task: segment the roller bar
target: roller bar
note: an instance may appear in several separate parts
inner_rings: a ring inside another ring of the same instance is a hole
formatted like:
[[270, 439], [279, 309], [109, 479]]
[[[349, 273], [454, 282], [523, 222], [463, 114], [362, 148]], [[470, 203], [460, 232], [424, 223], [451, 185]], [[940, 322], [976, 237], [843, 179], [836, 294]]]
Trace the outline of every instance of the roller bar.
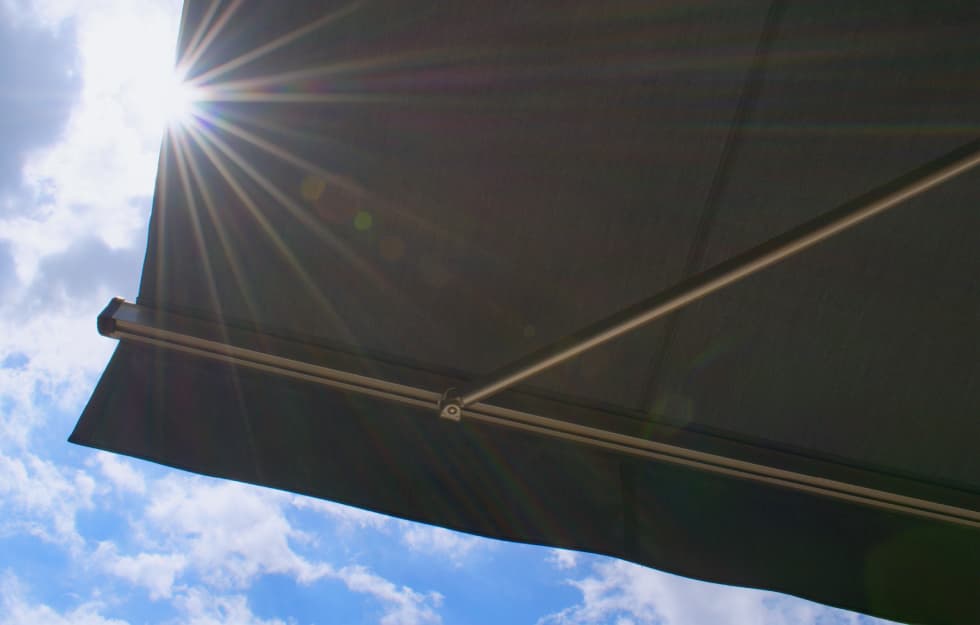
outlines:
[[[761, 464], [503, 407], [478, 402], [462, 408], [460, 416], [466, 420], [515, 429], [641, 458], [669, 463], [872, 507], [980, 529], [980, 511]], [[117, 298], [112, 300], [99, 317], [98, 328], [103, 335], [124, 341], [143, 344], [301, 380], [404, 405], [431, 410], [443, 399], [443, 393], [339, 369], [257, 349], [259, 341], [248, 344], [229, 343], [223, 326], [175, 314], [158, 311]]]

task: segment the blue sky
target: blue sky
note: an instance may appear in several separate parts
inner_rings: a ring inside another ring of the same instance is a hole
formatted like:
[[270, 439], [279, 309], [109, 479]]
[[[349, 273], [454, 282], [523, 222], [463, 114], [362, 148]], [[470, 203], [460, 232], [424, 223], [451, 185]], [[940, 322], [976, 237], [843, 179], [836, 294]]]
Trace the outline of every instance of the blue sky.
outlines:
[[695, 582], [602, 557], [486, 540], [308, 498], [189, 474], [68, 444], [66, 439], [115, 343], [96, 334], [94, 318], [113, 294], [135, 299], [164, 116], [165, 86], [171, 63], [180, 8], [177, 0], [0, 0], [0, 229], [0, 625], [246, 624], [263, 625], [330, 623], [399, 625], [527, 623], [541, 625], [692, 625], [754, 623], [778, 625], [882, 622], [777, 594]]

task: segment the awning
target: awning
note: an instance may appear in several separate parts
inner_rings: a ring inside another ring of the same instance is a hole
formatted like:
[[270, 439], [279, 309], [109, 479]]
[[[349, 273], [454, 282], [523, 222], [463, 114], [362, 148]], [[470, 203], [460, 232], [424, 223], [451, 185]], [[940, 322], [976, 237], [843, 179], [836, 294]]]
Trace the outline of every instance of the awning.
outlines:
[[114, 300], [99, 319], [102, 333], [122, 340], [70, 440], [196, 472], [293, 491], [485, 536], [603, 553], [694, 578], [775, 590], [895, 620], [934, 623], [980, 622], [980, 237], [980, 7], [976, 3], [776, 2], [745, 3], [365, 1], [223, 2], [187, 1], [181, 31], [182, 64], [201, 98], [195, 119], [173, 127], [164, 141], [140, 293], [135, 304]]

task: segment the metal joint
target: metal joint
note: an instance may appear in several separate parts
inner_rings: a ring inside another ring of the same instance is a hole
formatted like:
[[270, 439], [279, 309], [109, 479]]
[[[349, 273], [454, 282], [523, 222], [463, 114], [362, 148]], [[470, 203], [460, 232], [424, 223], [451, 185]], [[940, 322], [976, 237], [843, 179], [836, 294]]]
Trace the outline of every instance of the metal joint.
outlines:
[[444, 392], [438, 404], [439, 413], [441, 418], [456, 421], [461, 421], [463, 404], [460, 398], [455, 392], [455, 388], [450, 388]]

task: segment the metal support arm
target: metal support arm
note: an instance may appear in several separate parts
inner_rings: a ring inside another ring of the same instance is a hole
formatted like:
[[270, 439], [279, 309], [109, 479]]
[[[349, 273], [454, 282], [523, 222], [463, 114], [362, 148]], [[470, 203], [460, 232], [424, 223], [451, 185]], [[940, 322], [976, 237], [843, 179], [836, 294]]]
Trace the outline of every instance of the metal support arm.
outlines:
[[963, 146], [897, 179], [716, 266], [690, 277], [680, 283], [536, 352], [463, 389], [447, 391], [447, 400], [440, 404], [441, 414], [447, 418], [458, 418], [461, 409], [492, 396], [546, 370], [663, 317], [740, 280], [773, 265], [949, 180], [980, 164], [980, 139]]

